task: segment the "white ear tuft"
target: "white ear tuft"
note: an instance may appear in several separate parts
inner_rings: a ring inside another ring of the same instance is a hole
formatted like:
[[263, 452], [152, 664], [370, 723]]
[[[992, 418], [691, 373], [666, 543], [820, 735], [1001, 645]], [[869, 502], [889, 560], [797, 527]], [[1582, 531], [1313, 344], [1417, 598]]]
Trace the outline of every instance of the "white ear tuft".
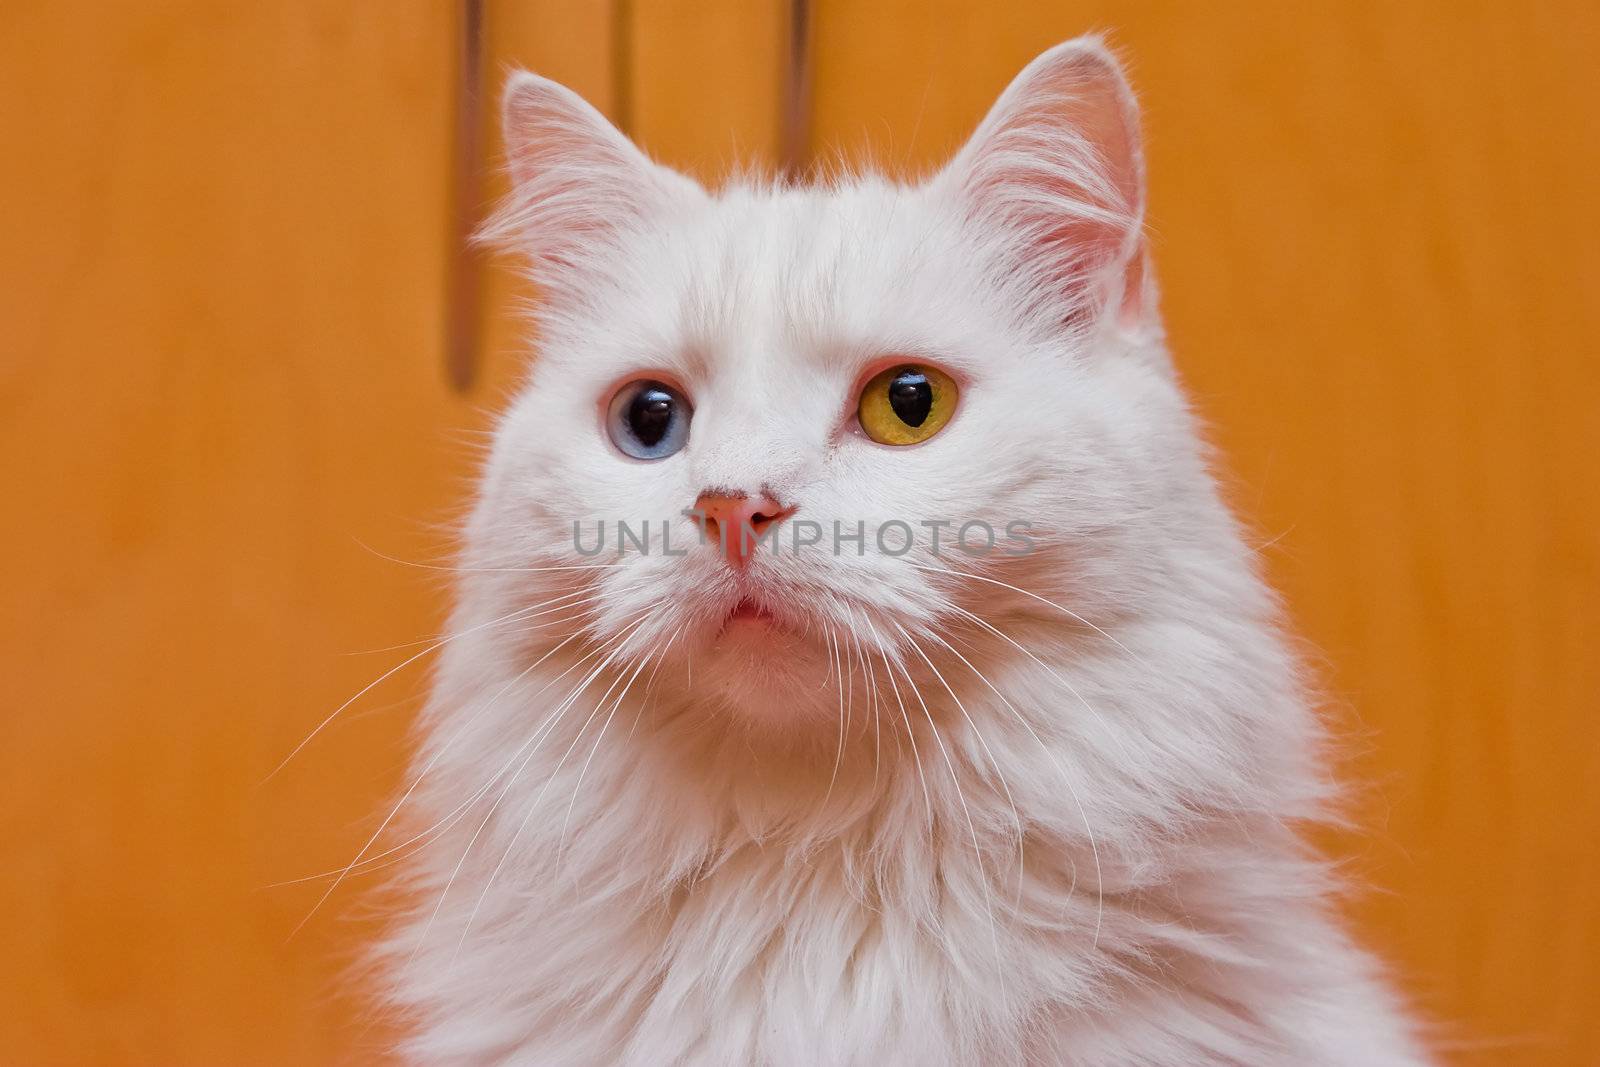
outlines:
[[1040, 55], [1014, 79], [966, 144], [936, 180], [961, 198], [970, 218], [1006, 231], [1013, 265], [1043, 285], [1042, 298], [1060, 301], [1064, 317], [1075, 321], [1115, 303], [1126, 322], [1143, 318], [1148, 291], [1143, 276], [1144, 169], [1136, 101], [1117, 61], [1099, 39], [1086, 36], [1063, 43]]
[[702, 192], [690, 179], [652, 162], [579, 94], [553, 81], [524, 71], [512, 74], [503, 96], [503, 132], [513, 192], [480, 234], [481, 238], [530, 256], [540, 282], [558, 287], [578, 284], [586, 264], [591, 262], [620, 235]]

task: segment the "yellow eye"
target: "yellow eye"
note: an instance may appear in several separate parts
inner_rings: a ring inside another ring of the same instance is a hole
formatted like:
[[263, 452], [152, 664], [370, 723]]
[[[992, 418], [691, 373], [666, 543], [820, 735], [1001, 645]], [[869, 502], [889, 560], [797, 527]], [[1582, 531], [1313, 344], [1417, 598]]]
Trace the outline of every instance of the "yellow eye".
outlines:
[[892, 367], [875, 376], [865, 386], [859, 401], [858, 418], [863, 431], [874, 441], [884, 445], [901, 446], [915, 444], [929, 439], [947, 423], [955, 409], [958, 392], [956, 384], [948, 375], [932, 367], [916, 364], [906, 364]]

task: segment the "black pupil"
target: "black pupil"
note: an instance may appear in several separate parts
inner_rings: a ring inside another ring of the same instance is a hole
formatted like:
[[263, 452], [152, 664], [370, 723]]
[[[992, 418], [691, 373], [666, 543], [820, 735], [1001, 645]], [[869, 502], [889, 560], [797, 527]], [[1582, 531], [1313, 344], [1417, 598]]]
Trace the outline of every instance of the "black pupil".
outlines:
[[628, 422], [630, 430], [638, 442], [647, 447], [653, 447], [661, 442], [671, 426], [675, 404], [673, 395], [659, 384], [651, 383], [640, 389], [631, 402], [628, 412]]
[[933, 404], [933, 390], [925, 374], [913, 368], [906, 368], [896, 373], [888, 388], [888, 400], [895, 414], [908, 426], [915, 427], [922, 425], [929, 415]]

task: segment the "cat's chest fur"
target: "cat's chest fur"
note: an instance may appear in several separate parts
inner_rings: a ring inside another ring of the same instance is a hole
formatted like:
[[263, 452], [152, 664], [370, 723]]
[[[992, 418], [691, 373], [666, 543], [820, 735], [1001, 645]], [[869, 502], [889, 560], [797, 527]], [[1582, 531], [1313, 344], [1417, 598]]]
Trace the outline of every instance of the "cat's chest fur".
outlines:
[[[559, 758], [582, 733], [575, 722], [529, 762], [486, 827], [466, 822], [440, 841], [422, 899], [437, 903], [410, 966], [442, 1010], [417, 1051], [425, 1061], [528, 1064], [985, 1064], [1402, 1063], [1406, 1060], [1328, 1058], [1303, 1046], [1306, 1009], [1328, 1016], [1359, 984], [1322, 1003], [1355, 956], [1329, 925], [1311, 888], [1315, 877], [1287, 830], [1273, 819], [1245, 812], [1177, 834], [1090, 841], [1070, 795], [1057, 780], [998, 789], [984, 762], [1037, 737], [996, 732], [987, 748], [951, 726], [943, 761], [930, 739], [925, 793], [909, 744], [881, 750], [873, 761], [844, 762], [831, 790], [810, 795], [815, 825], [786, 816], [771, 796], [781, 772], [745, 755], [744, 772], [696, 797], [684, 777], [730, 760], [745, 747], [734, 743], [643, 759], [636, 738], [602, 737], [591, 761]], [[985, 711], [980, 697], [967, 695], [971, 714]]]

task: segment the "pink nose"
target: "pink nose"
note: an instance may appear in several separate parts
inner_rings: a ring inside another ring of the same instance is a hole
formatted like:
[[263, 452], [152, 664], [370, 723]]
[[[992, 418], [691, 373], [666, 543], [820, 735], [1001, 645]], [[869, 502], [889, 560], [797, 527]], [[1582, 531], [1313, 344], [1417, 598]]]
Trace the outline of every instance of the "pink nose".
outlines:
[[707, 492], [700, 495], [691, 512], [699, 521], [704, 535], [713, 542], [731, 565], [742, 568], [754, 552], [757, 540], [773, 526], [794, 513], [795, 509], [781, 504], [765, 493], [754, 495]]

